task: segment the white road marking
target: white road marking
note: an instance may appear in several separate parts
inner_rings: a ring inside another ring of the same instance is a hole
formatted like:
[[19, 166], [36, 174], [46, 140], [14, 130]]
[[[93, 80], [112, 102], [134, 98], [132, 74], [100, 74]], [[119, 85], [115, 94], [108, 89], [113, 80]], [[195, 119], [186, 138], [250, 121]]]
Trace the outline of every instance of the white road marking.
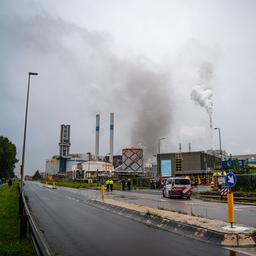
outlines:
[[233, 207], [236, 209], [249, 208], [256, 208], [254, 205], [241, 205]]

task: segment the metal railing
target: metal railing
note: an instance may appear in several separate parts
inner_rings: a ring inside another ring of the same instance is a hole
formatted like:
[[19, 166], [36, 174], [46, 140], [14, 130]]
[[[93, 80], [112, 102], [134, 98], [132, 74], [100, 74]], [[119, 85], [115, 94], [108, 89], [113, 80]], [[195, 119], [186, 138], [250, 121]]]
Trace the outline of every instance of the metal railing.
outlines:
[[37, 256], [52, 256], [53, 254], [50, 249], [47, 242], [39, 228], [30, 212], [26, 199], [24, 195], [24, 192], [21, 193], [21, 197], [20, 204], [21, 202], [20, 209], [21, 233], [21, 237], [25, 237], [27, 232], [27, 227], [28, 225], [29, 229], [35, 252]]

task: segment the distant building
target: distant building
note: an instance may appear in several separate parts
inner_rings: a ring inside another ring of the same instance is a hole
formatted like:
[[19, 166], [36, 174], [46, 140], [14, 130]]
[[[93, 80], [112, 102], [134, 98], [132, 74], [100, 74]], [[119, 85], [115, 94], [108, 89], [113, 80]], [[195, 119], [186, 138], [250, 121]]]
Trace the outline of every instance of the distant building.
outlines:
[[244, 155], [232, 155], [232, 159], [245, 160], [247, 161], [249, 167], [256, 167], [256, 154], [248, 154]]
[[222, 159], [224, 160], [229, 158], [230, 155], [224, 150], [215, 149], [216, 150], [212, 149], [209, 149], [211, 150], [207, 150], [206, 153], [209, 154], [213, 155], [217, 157], [221, 158], [221, 154], [222, 155]]
[[51, 159], [47, 159], [46, 162], [45, 172], [47, 176], [52, 175], [56, 175], [60, 174], [60, 173], [65, 175], [70, 173], [71, 171], [72, 173], [72, 165], [86, 162], [90, 160], [90, 161], [103, 160], [104, 157], [102, 156], [96, 156], [89, 153], [85, 154], [77, 153], [75, 154], [69, 154], [69, 158], [66, 159], [66, 172], [64, 173], [60, 172], [60, 165], [62, 160], [61, 159], [59, 155], [54, 155]]
[[160, 177], [160, 176], [164, 177], [184, 175], [208, 175], [213, 173], [215, 167], [220, 165], [220, 158], [211, 154], [209, 154], [203, 151], [196, 152], [192, 152], [170, 153], [157, 154], [157, 176]]
[[119, 156], [118, 159], [118, 166], [114, 169], [113, 173], [115, 177], [130, 176], [134, 176], [132, 177], [139, 176], [145, 176], [146, 172], [144, 171], [143, 162], [143, 149], [141, 148], [126, 148], [122, 150], [122, 153], [121, 160]]
[[102, 177], [111, 176], [113, 168], [113, 164], [101, 161], [88, 161], [86, 162], [73, 164], [72, 167], [72, 171], [67, 173], [68, 176], [73, 179], [79, 179], [84, 180], [91, 179], [98, 180], [98, 178]]
[[[116, 168], [121, 165], [122, 165], [122, 155], [114, 155], [113, 158], [113, 164], [114, 168]], [[104, 157], [104, 161], [106, 162], [110, 162], [109, 155], [108, 155]]]
[[126, 148], [122, 150], [122, 170], [126, 172], [135, 172], [140, 173], [138, 172], [143, 172], [143, 149], [139, 148]]

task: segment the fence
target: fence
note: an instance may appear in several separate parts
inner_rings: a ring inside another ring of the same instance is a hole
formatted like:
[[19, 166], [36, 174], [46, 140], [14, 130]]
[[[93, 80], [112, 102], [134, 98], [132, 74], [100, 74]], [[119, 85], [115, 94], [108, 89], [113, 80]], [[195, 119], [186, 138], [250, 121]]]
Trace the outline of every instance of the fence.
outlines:
[[237, 182], [235, 187], [235, 191], [240, 191], [238, 190], [245, 191], [256, 192], [256, 174], [237, 174]]
[[21, 193], [20, 194], [20, 237], [21, 239], [27, 236], [27, 226], [29, 229], [29, 233], [31, 237], [35, 251], [37, 256], [49, 256], [53, 255], [45, 239], [31, 214], [23, 192]]

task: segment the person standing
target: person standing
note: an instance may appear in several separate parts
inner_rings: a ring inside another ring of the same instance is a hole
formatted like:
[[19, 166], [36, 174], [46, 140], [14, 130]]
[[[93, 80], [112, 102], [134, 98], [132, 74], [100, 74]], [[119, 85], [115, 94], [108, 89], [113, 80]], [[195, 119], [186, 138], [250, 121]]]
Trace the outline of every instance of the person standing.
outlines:
[[131, 181], [132, 180], [128, 179], [127, 184], [128, 189], [130, 192], [131, 188]]
[[125, 186], [126, 182], [125, 179], [122, 179], [122, 190], [125, 191]]
[[110, 187], [110, 190], [112, 193], [113, 189], [113, 181], [110, 177], [109, 183]]
[[107, 192], [108, 191], [109, 192], [110, 185], [110, 181], [108, 177], [106, 181]]

